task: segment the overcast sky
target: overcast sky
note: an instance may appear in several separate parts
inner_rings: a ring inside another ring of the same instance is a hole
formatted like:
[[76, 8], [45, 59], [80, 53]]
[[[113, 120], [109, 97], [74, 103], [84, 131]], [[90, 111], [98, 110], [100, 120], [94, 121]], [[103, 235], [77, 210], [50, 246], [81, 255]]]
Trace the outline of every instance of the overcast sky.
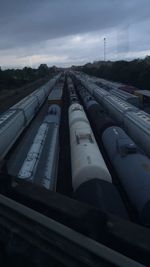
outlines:
[[106, 36], [106, 45], [107, 59], [113, 60], [124, 59], [130, 59], [139, 57], [143, 57], [150, 54], [150, 0], [0, 0], [0, 66], [5, 67], [22, 67], [26, 66], [37, 67], [40, 63], [45, 63], [49, 66], [55, 65], [62, 66], [80, 65], [85, 63], [103, 59], [103, 41]]

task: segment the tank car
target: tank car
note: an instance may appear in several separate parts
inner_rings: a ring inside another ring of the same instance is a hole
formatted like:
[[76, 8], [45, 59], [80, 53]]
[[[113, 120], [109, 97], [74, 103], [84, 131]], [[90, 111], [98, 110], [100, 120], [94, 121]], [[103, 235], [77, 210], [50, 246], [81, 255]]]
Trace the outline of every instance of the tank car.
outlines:
[[90, 126], [87, 118], [81, 105], [79, 104], [72, 104], [69, 108], [69, 119], [71, 150], [72, 177], [73, 184], [73, 188], [75, 191], [77, 187], [84, 182], [89, 180], [93, 178], [93, 177], [102, 179], [111, 182], [111, 177], [96, 143], [92, 130]]
[[88, 203], [94, 206], [103, 211], [111, 213], [127, 219], [128, 215], [126, 209], [122, 200], [119, 193], [116, 188], [112, 183], [111, 177], [96, 143], [95, 139], [88, 121], [86, 116], [81, 105], [77, 104], [72, 104], [69, 109], [69, 122], [70, 132], [71, 154], [72, 176], [72, 182], [74, 193], [74, 197], [79, 200], [83, 202]]
[[99, 209], [104, 212], [108, 212], [125, 219], [129, 219], [129, 216], [121, 197], [116, 188], [112, 183], [105, 181], [101, 179], [93, 178], [86, 182], [85, 182], [78, 187], [74, 194], [75, 198], [79, 200], [80, 201], [87, 203]]
[[105, 129], [111, 126], [117, 125], [117, 124], [114, 120], [109, 117], [98, 103], [93, 103], [91, 100], [87, 105], [87, 113], [88, 115], [94, 130], [98, 138], [102, 138], [101, 137], [102, 134]]
[[110, 127], [104, 131], [102, 137], [102, 141], [108, 156], [116, 172], [124, 190], [129, 200], [136, 212], [138, 220], [142, 223], [146, 225], [150, 225], [150, 160], [147, 156], [142, 153], [140, 149], [133, 141], [121, 128], [117, 127]]
[[94, 87], [91, 83], [88, 85], [88, 89], [90, 86], [92, 94], [98, 102], [99, 103], [105, 108], [110, 115], [112, 117], [120, 123], [123, 123], [125, 113], [132, 110], [135, 111], [139, 110], [138, 109], [132, 105], [120, 99], [120, 98], [113, 95], [111, 95], [111, 93], [97, 86], [96, 88], [94, 84]]
[[149, 157], [150, 155], [150, 115], [144, 112], [132, 105], [122, 100], [115, 96], [110, 95], [109, 96], [105, 90], [99, 89], [99, 92], [95, 91], [94, 90], [93, 95], [97, 96], [97, 100], [98, 100], [100, 104], [101, 102], [111, 117], [124, 127], [128, 134], [133, 138], [136, 143], [140, 145], [140, 146]]
[[139, 109], [134, 106], [122, 100], [114, 95], [111, 94], [111, 91], [107, 91], [102, 88], [98, 87], [98, 86], [91, 82], [86, 82], [82, 80], [81, 82], [82, 82], [87, 89], [95, 98], [98, 102], [99, 103], [103, 105], [103, 106], [107, 111], [110, 115], [112, 117], [120, 123], [123, 123], [124, 119], [125, 113], [129, 111], [136, 111]]
[[[85, 133], [81, 135], [82, 143], [78, 144], [77, 148], [79, 152], [80, 157], [74, 153], [74, 157], [72, 156], [73, 152], [71, 146], [71, 155], [72, 167], [74, 161], [78, 159], [80, 163], [81, 162], [76, 173], [76, 179], [81, 180], [79, 185], [79, 181], [75, 188], [73, 180], [74, 197], [77, 199], [90, 204], [106, 212], [110, 212], [119, 216], [127, 219], [128, 215], [126, 209], [119, 193], [114, 185], [109, 181], [104, 180], [102, 172], [100, 170], [99, 173], [98, 179], [97, 177], [96, 169], [94, 164], [99, 162], [94, 162], [94, 159], [92, 158], [91, 165], [89, 169], [85, 165], [89, 162], [85, 162], [83, 160], [87, 152], [91, 157], [95, 154], [94, 150], [90, 149], [89, 151], [90, 146], [89, 145], [90, 140], [88, 140], [90, 136], [86, 135], [87, 127], [83, 122], [79, 124], [79, 128], [76, 129], [82, 131], [84, 126], [86, 130]], [[111, 124], [108, 124], [108, 121], [103, 121], [103, 119], [99, 121], [99, 114], [103, 118], [105, 113], [103, 108], [98, 104], [88, 92], [81, 84], [78, 80], [74, 79], [77, 90], [82, 100], [83, 100], [84, 106], [89, 116], [88, 108], [93, 116], [93, 120], [95, 123], [95, 114], [97, 117], [97, 126], [99, 130], [101, 129], [98, 134], [98, 137], [100, 136], [102, 131], [108, 126], [112, 125], [112, 121], [110, 118]], [[84, 170], [86, 170], [87, 168], [87, 172], [82, 172], [82, 176], [80, 170], [83, 169], [83, 162], [84, 162]], [[81, 119], [80, 116], [75, 119], [78, 124]], [[85, 179], [88, 171], [90, 175], [89, 179]], [[80, 115], [77, 111], [79, 107], [75, 107], [77, 108], [76, 112], [76, 116]], [[77, 141], [78, 139], [78, 130], [77, 132]], [[74, 124], [74, 131], [76, 127]], [[80, 149], [82, 149], [82, 153], [81, 154]], [[80, 125], [82, 125], [81, 130]], [[98, 141], [100, 138], [97, 138]], [[88, 154], [87, 157], [88, 160]]]
[[81, 98], [83, 102], [84, 107], [86, 111], [94, 131], [96, 137], [97, 135], [98, 139], [98, 143], [104, 130], [110, 126], [118, 124], [108, 116], [105, 111], [103, 107], [87, 92], [85, 97], [82, 93], [79, 88], [78, 86], [77, 89]]

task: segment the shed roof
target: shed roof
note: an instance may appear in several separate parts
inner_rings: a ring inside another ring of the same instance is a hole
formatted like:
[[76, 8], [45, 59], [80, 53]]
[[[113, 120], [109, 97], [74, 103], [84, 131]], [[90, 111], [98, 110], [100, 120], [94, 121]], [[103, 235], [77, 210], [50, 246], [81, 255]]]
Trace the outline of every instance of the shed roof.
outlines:
[[137, 93], [144, 96], [149, 97], [150, 97], [150, 90], [136, 90], [138, 91], [134, 91]]

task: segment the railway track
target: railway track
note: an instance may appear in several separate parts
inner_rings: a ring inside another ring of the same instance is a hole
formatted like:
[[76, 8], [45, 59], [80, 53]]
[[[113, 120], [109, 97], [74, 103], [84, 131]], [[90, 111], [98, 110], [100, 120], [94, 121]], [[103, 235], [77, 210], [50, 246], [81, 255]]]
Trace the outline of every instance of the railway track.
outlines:
[[[124, 131], [122, 125], [123, 113], [116, 113], [108, 108], [107, 97], [111, 98], [104, 89], [100, 89], [100, 94], [97, 86], [87, 84], [77, 75], [71, 72], [59, 75], [37, 90], [20, 102], [11, 108], [3, 115], [0, 118], [2, 136], [0, 148], [1, 156], [1, 160], [5, 159], [8, 175], [6, 169], [2, 169], [1, 176], [3, 175], [10, 179], [9, 188], [3, 189], [5, 195], [40, 212], [44, 212], [60, 222], [76, 228], [88, 236], [87, 223], [84, 230], [80, 208], [78, 216], [76, 206], [85, 208], [83, 203], [90, 205], [91, 209], [97, 208], [91, 212], [102, 212], [100, 217], [103, 225], [108, 231], [113, 232], [109, 229], [108, 219], [110, 215], [117, 216], [114, 225], [121, 219], [127, 226], [126, 232], [134, 220], [136, 230], [137, 224], [150, 227], [150, 220], [149, 216], [150, 212], [150, 187], [149, 170], [144, 168], [149, 165], [150, 159]], [[97, 226], [93, 229], [94, 224], [97, 224], [98, 215], [93, 216], [89, 214], [87, 219], [88, 224], [96, 234], [98, 230]], [[21, 120], [18, 130], [13, 131], [16, 120]], [[136, 249], [140, 250], [143, 245], [144, 239], [141, 244], [131, 244]], [[124, 105], [123, 99], [118, 101], [123, 108], [129, 108], [130, 104]], [[106, 238], [105, 234], [99, 239], [106, 244], [110, 237]], [[138, 169], [136, 176], [132, 168], [127, 169], [130, 162], [133, 168]], [[46, 202], [48, 197], [46, 193], [50, 193], [50, 203]], [[122, 234], [124, 239], [126, 233], [120, 232], [119, 241]], [[133, 249], [131, 258], [136, 259]], [[130, 252], [126, 250], [126, 255], [130, 258]], [[138, 160], [146, 165], [138, 165]], [[110, 247], [113, 248], [114, 244], [110, 242]], [[119, 248], [119, 242], [115, 247]], [[134, 111], [138, 113], [137, 107]], [[116, 97], [111, 97], [116, 101]], [[142, 116], [142, 121], [146, 119]], [[147, 132], [146, 138], [149, 138]], [[134, 110], [128, 109], [129, 112]], [[51, 209], [51, 213], [47, 212]], [[79, 220], [81, 225], [78, 225]]]

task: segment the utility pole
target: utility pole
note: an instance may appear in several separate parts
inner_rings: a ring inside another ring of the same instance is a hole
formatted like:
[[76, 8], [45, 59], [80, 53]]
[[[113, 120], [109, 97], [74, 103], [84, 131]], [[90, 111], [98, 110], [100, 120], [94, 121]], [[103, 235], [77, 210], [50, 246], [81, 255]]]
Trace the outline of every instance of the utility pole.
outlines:
[[104, 36], [104, 61], [106, 61], [106, 38]]

